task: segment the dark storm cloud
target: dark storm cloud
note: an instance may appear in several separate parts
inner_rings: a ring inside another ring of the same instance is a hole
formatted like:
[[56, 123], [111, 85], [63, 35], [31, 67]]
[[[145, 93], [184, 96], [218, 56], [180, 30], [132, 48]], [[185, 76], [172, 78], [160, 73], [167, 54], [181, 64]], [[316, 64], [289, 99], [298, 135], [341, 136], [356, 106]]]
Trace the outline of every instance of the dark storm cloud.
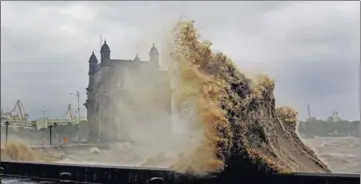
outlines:
[[215, 50], [223, 51], [234, 60], [241, 70], [248, 72], [261, 72], [270, 74], [277, 81], [276, 92], [278, 104], [294, 106], [300, 113], [301, 117], [305, 117], [306, 104], [310, 102], [314, 116], [326, 117], [336, 109], [344, 118], [358, 119], [358, 74], [360, 42], [360, 11], [358, 2], [100, 2], [1, 2], [1, 21], [2, 99], [2, 107], [9, 109], [18, 97], [22, 99], [31, 116], [42, 116], [41, 109], [47, 108], [49, 116], [63, 116], [67, 104], [76, 102], [74, 97], [67, 94], [71, 91], [80, 90], [84, 100], [87, 81], [87, 60], [92, 50], [99, 52], [100, 33], [108, 41], [114, 58], [133, 58], [137, 51], [142, 59], [148, 59], [147, 55], [152, 42], [157, 42], [161, 52], [163, 39], [169, 32], [170, 26], [181, 17], [195, 20], [202, 37], [211, 40]]
[[[282, 91], [295, 94], [297, 92], [299, 98], [322, 98], [326, 95], [344, 94], [353, 94], [358, 87], [357, 85], [358, 79], [357, 72], [358, 74], [358, 67], [356, 63], [348, 64], [341, 62], [324, 61], [318, 62], [312, 63], [294, 64], [283, 67], [287, 70], [284, 70], [274, 76], [278, 78], [277, 83], [284, 86], [284, 87], [289, 86]], [[293, 80], [288, 79], [281, 76], [290, 76]]]
[[359, 66], [357, 62], [349, 63], [340, 61], [316, 61], [311, 63], [293, 64], [284, 65], [278, 73], [273, 76], [276, 78], [276, 93], [281, 104], [291, 105], [300, 111], [302, 116], [305, 117], [306, 113], [306, 104], [309, 103], [313, 109], [314, 115], [320, 116], [326, 118], [333, 111], [337, 111], [342, 115], [346, 117], [352, 117], [357, 118], [359, 93], [358, 94], [359, 70]]

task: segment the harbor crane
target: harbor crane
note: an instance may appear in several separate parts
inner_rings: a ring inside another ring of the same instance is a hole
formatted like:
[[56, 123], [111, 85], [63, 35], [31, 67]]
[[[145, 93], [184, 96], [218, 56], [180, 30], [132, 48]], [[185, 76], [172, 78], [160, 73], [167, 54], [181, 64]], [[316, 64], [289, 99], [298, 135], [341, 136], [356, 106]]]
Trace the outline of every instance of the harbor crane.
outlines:
[[[1, 110], [1, 115], [2, 119], [8, 119], [10, 121], [27, 122], [29, 116], [26, 112], [24, 107], [21, 101], [22, 100], [17, 100], [12, 110], [8, 112], [4, 113], [3, 114], [3, 110]], [[16, 112], [17, 111], [19, 112]]]
[[66, 114], [69, 118], [70, 120], [74, 120], [75, 116], [74, 118], [74, 113], [72, 107], [72, 106], [73, 105], [69, 104], [67, 109]]

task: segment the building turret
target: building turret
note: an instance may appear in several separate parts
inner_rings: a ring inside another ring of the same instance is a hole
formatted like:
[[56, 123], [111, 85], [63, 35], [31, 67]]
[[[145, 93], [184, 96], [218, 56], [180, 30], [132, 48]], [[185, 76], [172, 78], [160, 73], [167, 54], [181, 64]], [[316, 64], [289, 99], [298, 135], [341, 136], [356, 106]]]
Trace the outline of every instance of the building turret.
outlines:
[[105, 40], [104, 43], [101, 48], [100, 52], [101, 56], [101, 63], [103, 64], [107, 63], [108, 60], [110, 60], [110, 52], [111, 52], [109, 47], [106, 42]]
[[89, 73], [88, 71], [89, 79], [89, 88], [94, 82], [94, 75], [98, 69], [98, 62], [97, 58], [94, 53], [93, 51], [90, 57], [88, 63], [89, 61]]
[[98, 65], [98, 60], [93, 51], [91, 55], [89, 58], [89, 71], [88, 73], [89, 77], [89, 81], [88, 86], [86, 89], [87, 99], [84, 105], [86, 107], [87, 111], [87, 116], [90, 134], [89, 137], [95, 137], [96, 133], [95, 130], [97, 129], [93, 127], [97, 126], [96, 125], [94, 120], [95, 114], [95, 95], [94, 90], [95, 76], [97, 71], [99, 70]]
[[93, 51], [90, 57], [88, 63], [89, 61], [89, 75], [91, 75], [95, 73], [97, 71], [98, 63], [97, 57], [95, 55]]
[[158, 69], [159, 67], [159, 53], [157, 47], [156, 49], [154, 42], [153, 45], [151, 49], [150, 50], [149, 54], [150, 58], [150, 62], [152, 62]]

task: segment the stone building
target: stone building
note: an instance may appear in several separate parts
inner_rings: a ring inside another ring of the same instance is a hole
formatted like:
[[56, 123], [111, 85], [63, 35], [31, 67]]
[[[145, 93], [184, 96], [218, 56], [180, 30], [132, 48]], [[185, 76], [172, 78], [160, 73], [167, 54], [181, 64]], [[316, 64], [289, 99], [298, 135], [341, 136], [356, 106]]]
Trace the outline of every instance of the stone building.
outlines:
[[120, 141], [129, 138], [136, 128], [144, 130], [150, 129], [159, 126], [163, 123], [162, 127], [169, 127], [171, 123], [171, 95], [169, 73], [160, 69], [159, 60], [159, 53], [154, 44], [149, 51], [149, 61], [143, 61], [136, 55], [134, 59], [111, 59], [111, 50], [105, 40], [100, 51], [100, 64], [93, 51], [89, 59], [89, 84], [87, 88], [87, 99], [85, 105], [87, 109], [87, 118], [89, 126], [89, 141], [93, 142], [98, 141]]

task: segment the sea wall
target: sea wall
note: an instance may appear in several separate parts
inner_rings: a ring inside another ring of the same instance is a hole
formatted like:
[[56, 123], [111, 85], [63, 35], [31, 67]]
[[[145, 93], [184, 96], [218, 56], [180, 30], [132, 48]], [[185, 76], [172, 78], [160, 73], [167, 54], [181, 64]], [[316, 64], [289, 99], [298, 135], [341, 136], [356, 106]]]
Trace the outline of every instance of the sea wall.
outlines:
[[355, 136], [360, 136], [360, 122], [358, 121], [348, 121], [332, 122], [320, 120], [314, 120], [312, 121], [303, 121], [299, 122], [298, 127], [298, 131], [301, 137], [313, 137], [317, 136], [322, 137], [334, 137]]
[[[16, 142], [22, 142], [28, 145], [44, 145], [50, 144], [50, 133], [49, 129], [42, 129], [38, 130], [34, 128], [32, 129], [18, 127], [14, 127], [9, 124], [8, 133], [8, 141], [11, 142], [15, 141]], [[88, 134], [89, 130], [86, 122], [83, 122], [78, 125], [72, 125], [73, 124], [55, 126], [52, 130], [52, 144], [64, 144], [64, 138], [67, 137], [69, 142], [67, 143], [78, 142], [78, 127], [79, 125], [79, 137], [82, 142], [86, 142], [88, 138]], [[2, 124], [1, 129], [1, 144], [4, 145], [6, 138], [6, 128]]]

